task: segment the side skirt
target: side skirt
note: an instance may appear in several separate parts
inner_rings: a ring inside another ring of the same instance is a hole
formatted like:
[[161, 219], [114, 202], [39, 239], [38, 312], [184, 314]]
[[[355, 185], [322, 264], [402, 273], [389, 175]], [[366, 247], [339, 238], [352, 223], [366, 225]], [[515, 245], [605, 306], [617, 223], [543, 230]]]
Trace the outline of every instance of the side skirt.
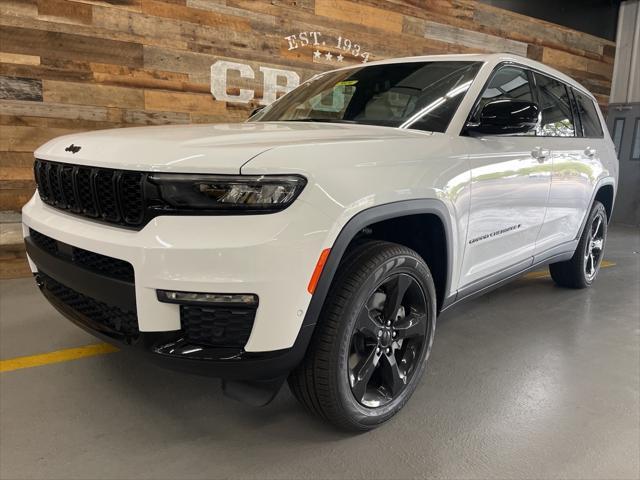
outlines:
[[524, 275], [541, 267], [549, 264], [568, 260], [573, 257], [578, 244], [578, 240], [574, 240], [532, 257], [528, 259], [489, 276], [478, 280], [458, 290], [455, 294], [446, 299], [440, 313], [443, 313], [458, 304], [476, 297], [502, 286]]

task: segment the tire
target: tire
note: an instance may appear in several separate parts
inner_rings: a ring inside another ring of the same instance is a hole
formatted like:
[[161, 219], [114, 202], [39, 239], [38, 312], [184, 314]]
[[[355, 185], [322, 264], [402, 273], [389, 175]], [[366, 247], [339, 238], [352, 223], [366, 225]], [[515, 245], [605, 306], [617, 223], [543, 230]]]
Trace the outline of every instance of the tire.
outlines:
[[604, 206], [600, 201], [595, 201], [588, 218], [583, 232], [573, 257], [569, 260], [549, 265], [551, 276], [557, 285], [570, 288], [579, 289], [590, 287], [598, 274], [603, 256], [607, 233], [607, 214]]
[[343, 429], [353, 431], [365, 431], [376, 427], [388, 420], [402, 408], [414, 391], [424, 371], [433, 341], [436, 321], [436, 292], [430, 271], [423, 259], [413, 250], [396, 244], [379, 241], [368, 241], [354, 248], [343, 261], [331, 286], [309, 348], [303, 361], [289, 376], [289, 386], [295, 397], [312, 413]]

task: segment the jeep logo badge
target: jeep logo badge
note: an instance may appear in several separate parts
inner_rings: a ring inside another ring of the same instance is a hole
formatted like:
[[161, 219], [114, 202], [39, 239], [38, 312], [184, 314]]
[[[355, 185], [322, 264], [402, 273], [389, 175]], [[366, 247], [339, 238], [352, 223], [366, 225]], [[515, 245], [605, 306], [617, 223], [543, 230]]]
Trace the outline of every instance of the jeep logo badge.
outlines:
[[73, 154], [77, 153], [81, 148], [80, 146], [76, 146], [73, 144], [72, 144], [66, 148], [65, 147], [65, 151], [70, 152]]

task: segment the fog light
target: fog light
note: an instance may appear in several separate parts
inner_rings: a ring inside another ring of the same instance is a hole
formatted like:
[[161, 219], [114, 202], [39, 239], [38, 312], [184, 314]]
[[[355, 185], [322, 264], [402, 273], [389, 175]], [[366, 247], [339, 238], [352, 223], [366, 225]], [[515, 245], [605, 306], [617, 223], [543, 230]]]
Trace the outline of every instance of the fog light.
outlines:
[[258, 304], [258, 299], [257, 295], [251, 294], [227, 294], [209, 293], [187, 292], [175, 291], [157, 290], [157, 297], [159, 301], [167, 303], [190, 304], [209, 304], [228, 305], [254, 307]]

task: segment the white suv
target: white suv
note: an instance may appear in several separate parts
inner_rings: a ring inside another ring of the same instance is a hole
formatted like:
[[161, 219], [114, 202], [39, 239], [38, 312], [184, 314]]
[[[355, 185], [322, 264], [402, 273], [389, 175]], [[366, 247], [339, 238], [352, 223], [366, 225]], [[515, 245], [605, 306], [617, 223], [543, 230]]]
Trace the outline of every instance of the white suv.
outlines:
[[511, 55], [451, 55], [393, 59], [319, 74], [240, 124], [146, 127], [73, 134], [50, 141], [36, 151], [35, 174], [39, 191], [23, 209], [24, 234], [31, 267], [46, 298], [72, 321], [107, 341], [134, 346], [165, 365], [222, 378], [226, 394], [258, 404], [268, 403], [288, 377], [292, 392], [309, 410], [342, 427], [361, 430], [378, 426], [402, 408], [422, 376], [433, 340], [437, 314], [461, 301], [547, 263], [557, 284], [575, 288], [589, 287], [598, 273], [617, 186], [618, 162], [594, 97], [577, 82], [537, 62]]

